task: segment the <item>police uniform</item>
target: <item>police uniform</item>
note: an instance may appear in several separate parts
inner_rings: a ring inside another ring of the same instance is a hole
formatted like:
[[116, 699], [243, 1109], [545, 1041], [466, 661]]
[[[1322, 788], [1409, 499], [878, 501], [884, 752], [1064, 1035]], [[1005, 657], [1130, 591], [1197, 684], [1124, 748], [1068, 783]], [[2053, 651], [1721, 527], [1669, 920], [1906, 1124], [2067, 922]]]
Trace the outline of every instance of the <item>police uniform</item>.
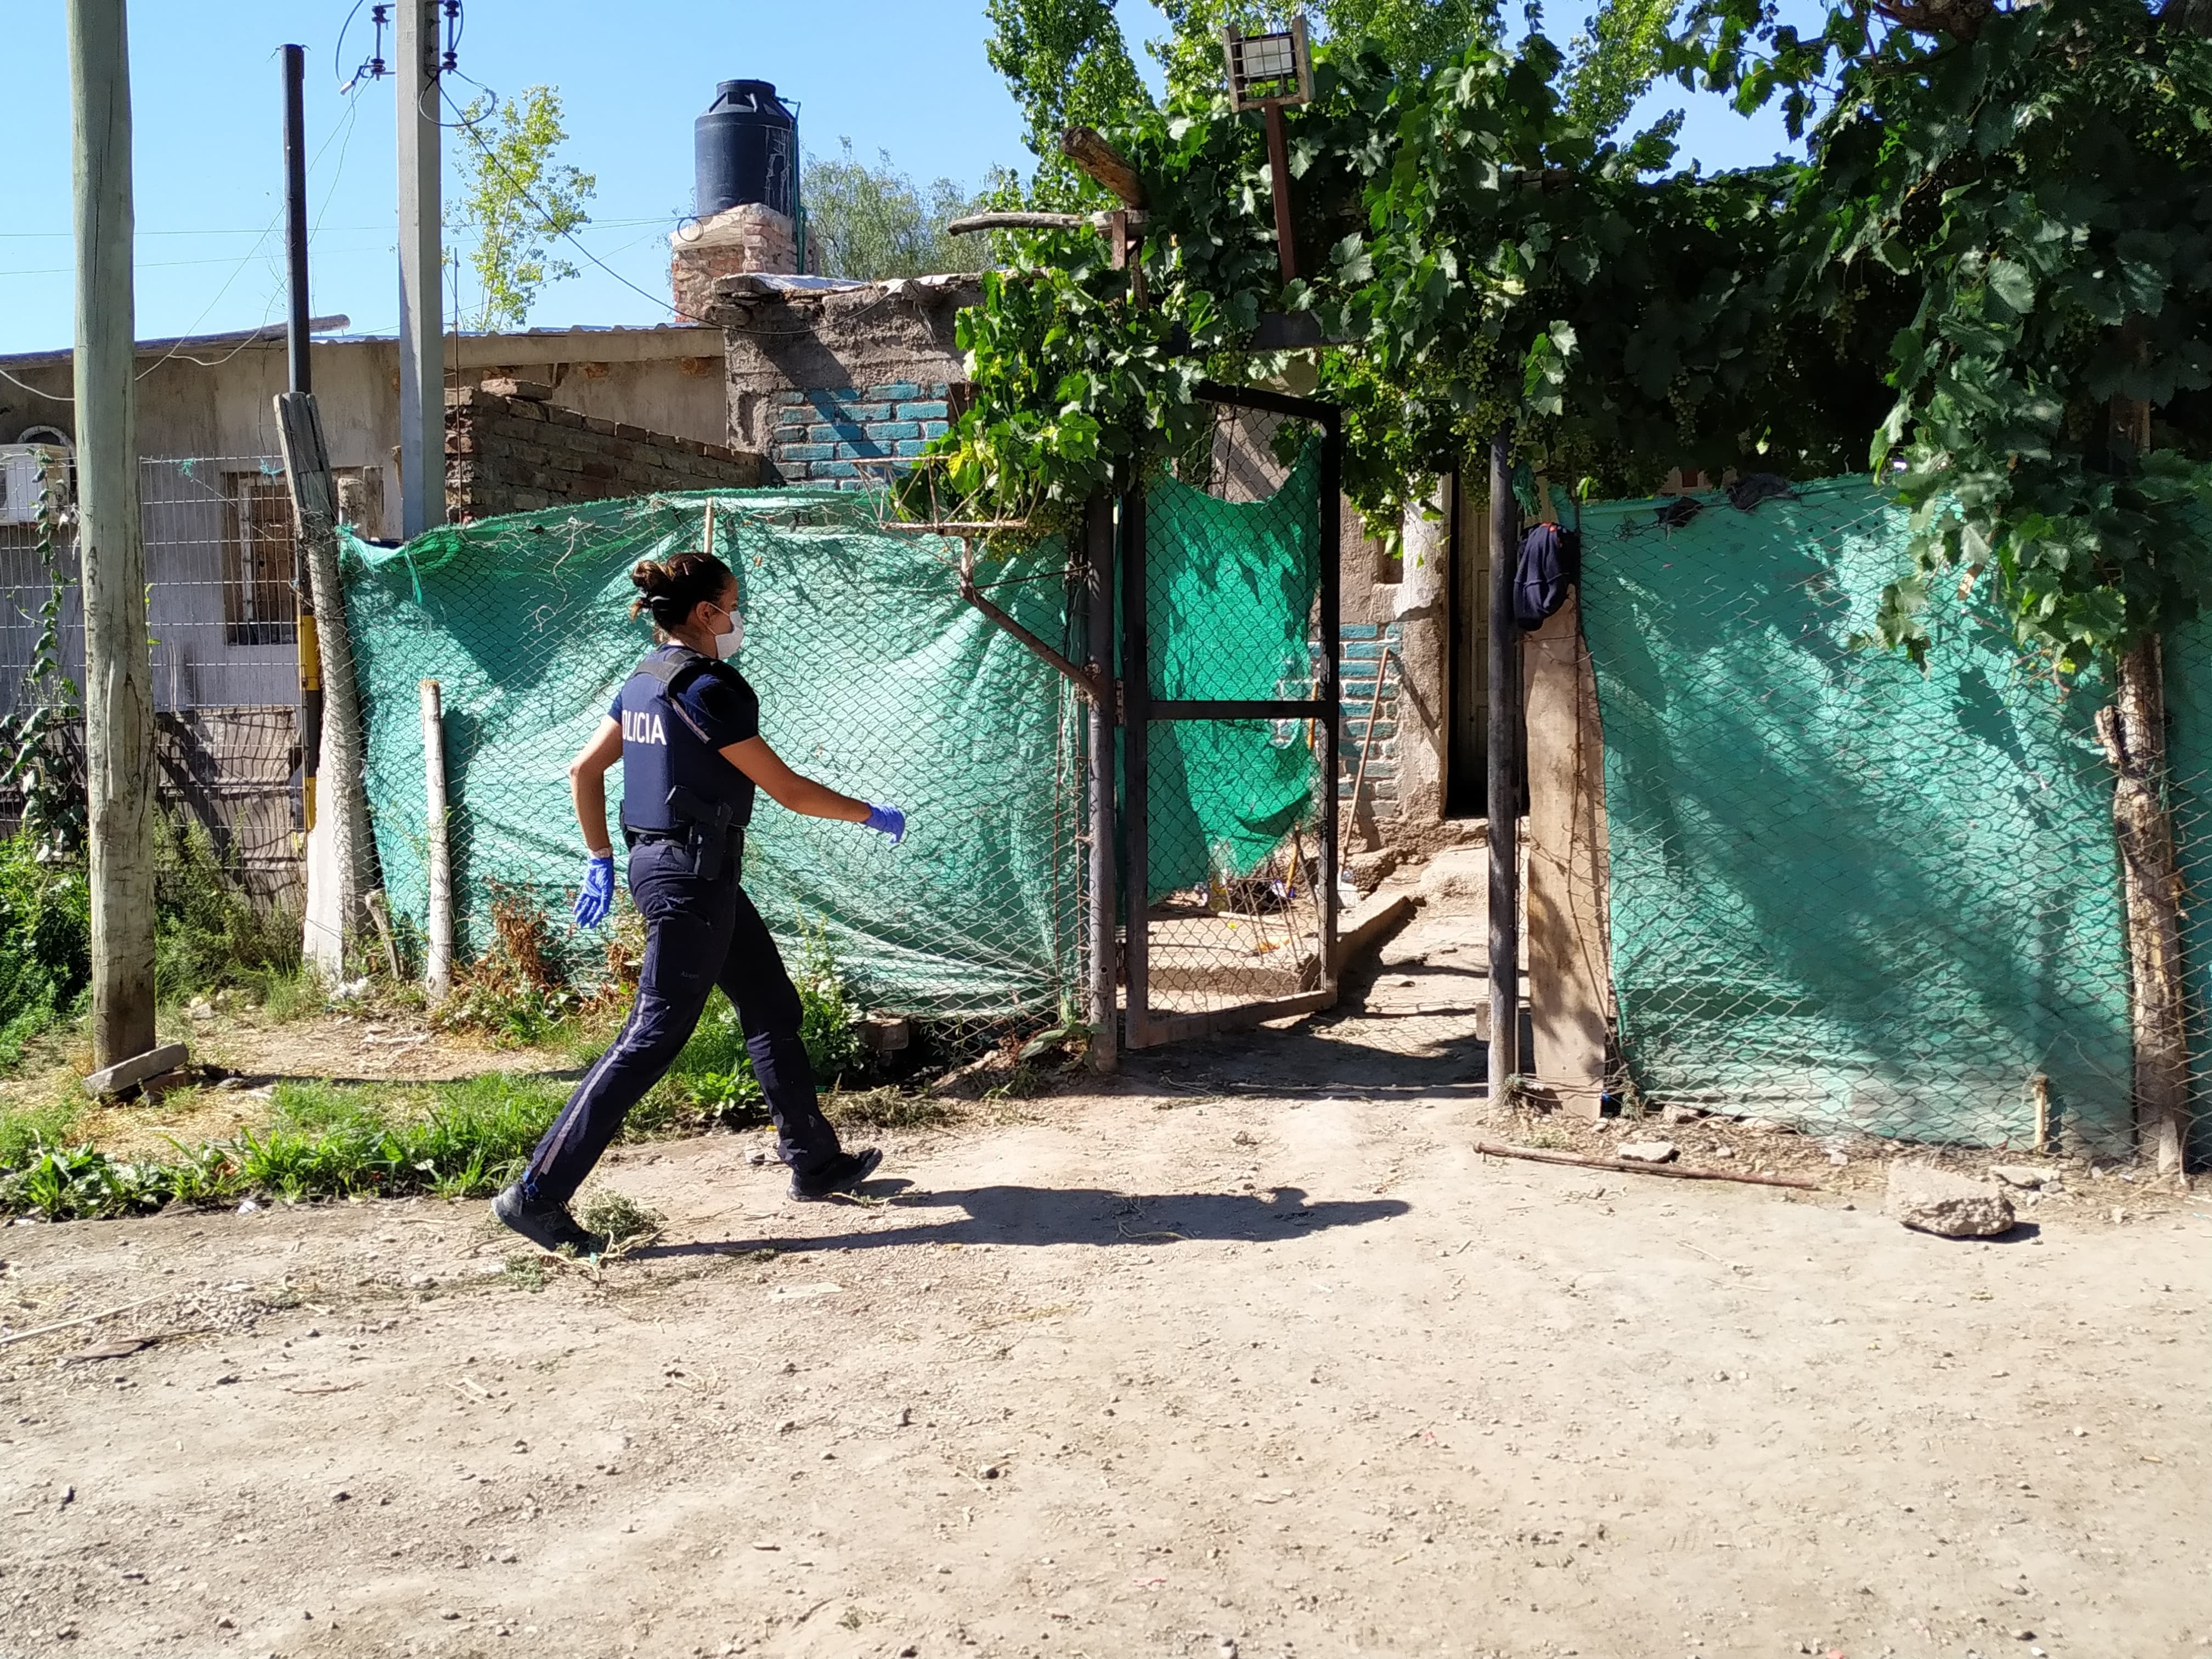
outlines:
[[719, 751], [758, 735], [758, 697], [732, 665], [677, 644], [652, 652], [622, 687], [608, 712], [623, 727], [623, 817], [631, 896], [647, 924], [647, 940], [635, 1007], [613, 1044], [586, 1075], [534, 1152], [521, 1186], [529, 1198], [567, 1203], [620, 1129], [628, 1112], [668, 1070], [694, 1030], [713, 988], [719, 983], [737, 1011], [753, 1066], [779, 1131], [779, 1155], [803, 1182], [842, 1156], [836, 1134], [818, 1108], [809, 1057], [800, 1038], [802, 1005], [771, 936], [740, 884], [744, 832], [752, 811], [755, 785]]

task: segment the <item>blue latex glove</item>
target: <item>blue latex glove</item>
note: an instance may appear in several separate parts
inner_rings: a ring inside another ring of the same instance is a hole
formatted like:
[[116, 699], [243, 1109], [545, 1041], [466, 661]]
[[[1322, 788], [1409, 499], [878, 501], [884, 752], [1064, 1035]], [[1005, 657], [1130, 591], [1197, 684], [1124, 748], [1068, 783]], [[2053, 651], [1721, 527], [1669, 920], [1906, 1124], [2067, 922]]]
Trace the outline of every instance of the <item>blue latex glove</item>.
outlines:
[[906, 819], [903, 812], [895, 808], [870, 805], [866, 827], [890, 836], [894, 845], [901, 843], [906, 832]]
[[587, 929], [598, 927], [605, 919], [613, 898], [615, 884], [613, 860], [611, 854], [590, 859], [583, 884], [574, 908], [574, 918], [578, 926]]

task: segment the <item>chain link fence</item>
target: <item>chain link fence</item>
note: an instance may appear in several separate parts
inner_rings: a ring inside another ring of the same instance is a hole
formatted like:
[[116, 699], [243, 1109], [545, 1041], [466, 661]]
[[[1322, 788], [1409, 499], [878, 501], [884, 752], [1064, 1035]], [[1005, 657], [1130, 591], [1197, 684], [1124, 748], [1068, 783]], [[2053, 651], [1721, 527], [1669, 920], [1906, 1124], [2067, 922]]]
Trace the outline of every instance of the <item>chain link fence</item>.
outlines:
[[1906, 568], [1907, 513], [1863, 481], [1833, 481], [1736, 508], [1723, 494], [1585, 509], [1582, 598], [1603, 726], [1613, 975], [1626, 1079], [1645, 1099], [1778, 1120], [1813, 1133], [2126, 1156], [2133, 1150], [2130, 962], [2112, 819], [2112, 778], [2092, 727], [2108, 690], [2093, 679], [2061, 688], [2016, 653], [2008, 629], [1954, 577], [1930, 595], [1927, 667], [1861, 645], [1884, 585]]
[[[263, 456], [143, 460], [140, 473], [159, 800], [204, 830], [222, 872], [263, 907], [298, 910], [305, 893], [297, 830], [297, 629], [291, 507], [280, 461]], [[47, 526], [27, 516], [0, 526], [0, 708], [13, 744], [36, 744], [52, 788], [82, 793], [84, 637], [78, 543], [66, 477], [49, 477]], [[0, 791], [0, 828], [12, 829], [23, 814], [23, 782]]]

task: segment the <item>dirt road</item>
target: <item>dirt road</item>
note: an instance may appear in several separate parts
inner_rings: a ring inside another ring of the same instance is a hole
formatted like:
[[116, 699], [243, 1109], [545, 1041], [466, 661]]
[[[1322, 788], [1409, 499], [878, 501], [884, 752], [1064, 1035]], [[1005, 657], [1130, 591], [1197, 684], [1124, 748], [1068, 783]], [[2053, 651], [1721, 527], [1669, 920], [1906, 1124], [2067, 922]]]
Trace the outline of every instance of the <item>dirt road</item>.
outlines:
[[[5, 1230], [0, 1305], [11, 1329], [152, 1297], [118, 1318], [0, 1349], [0, 1655], [1156, 1655], [2060, 1656], [2106, 1659], [2210, 1652], [2212, 1201], [2113, 1226], [2070, 1219], [2011, 1242], [1966, 1245], [1910, 1233], [1845, 1200], [1479, 1160], [1463, 1149], [1486, 1125], [1464, 1048], [1413, 1058], [1340, 1052], [1322, 1085], [1185, 1056], [1105, 1092], [896, 1144], [878, 1206], [792, 1206], [739, 1136], [631, 1152], [603, 1177], [670, 1218], [664, 1240], [594, 1277], [557, 1267], [538, 1290], [476, 1206], [415, 1202]], [[70, 1359], [131, 1333], [175, 1333], [136, 1354]]]

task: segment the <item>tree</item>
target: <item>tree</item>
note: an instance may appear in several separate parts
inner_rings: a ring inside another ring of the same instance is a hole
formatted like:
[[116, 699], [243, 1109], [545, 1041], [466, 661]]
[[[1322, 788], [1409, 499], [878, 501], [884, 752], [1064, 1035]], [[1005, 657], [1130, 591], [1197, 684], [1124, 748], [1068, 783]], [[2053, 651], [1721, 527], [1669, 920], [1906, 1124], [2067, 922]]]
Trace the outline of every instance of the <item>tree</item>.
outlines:
[[462, 198], [469, 215], [463, 226], [476, 230], [478, 241], [469, 258], [482, 287], [482, 301], [471, 323], [477, 330], [523, 326], [539, 291], [547, 283], [575, 276], [577, 266], [550, 254], [551, 240], [589, 222], [584, 204], [596, 193], [596, 177], [551, 159], [566, 137], [558, 90], [541, 83], [499, 105], [488, 94], [472, 100], [461, 112], [461, 130], [469, 143], [461, 154]]
[[1570, 42], [1565, 99], [1568, 112], [1601, 137], [1618, 131], [1634, 104], [1662, 70], [1670, 40], [1670, 27], [1680, 0], [1606, 0], [1598, 14], [1589, 21], [1586, 33]]
[[938, 178], [925, 194], [883, 149], [873, 167], [856, 159], [848, 137], [836, 160], [808, 155], [803, 185], [810, 234], [822, 251], [824, 271], [830, 275], [867, 281], [975, 269], [983, 252], [981, 243], [946, 234], [946, 223], [976, 208], [976, 199], [951, 178]]
[[1097, 190], [1060, 155], [1060, 135], [1072, 125], [1107, 125], [1152, 107], [1152, 100], [1131, 59], [1110, 0], [988, 0], [988, 15], [993, 29], [986, 50], [990, 65], [1003, 76], [1026, 118], [1025, 145], [1039, 159], [1028, 195], [1035, 204], [1072, 206], [1091, 201]]

